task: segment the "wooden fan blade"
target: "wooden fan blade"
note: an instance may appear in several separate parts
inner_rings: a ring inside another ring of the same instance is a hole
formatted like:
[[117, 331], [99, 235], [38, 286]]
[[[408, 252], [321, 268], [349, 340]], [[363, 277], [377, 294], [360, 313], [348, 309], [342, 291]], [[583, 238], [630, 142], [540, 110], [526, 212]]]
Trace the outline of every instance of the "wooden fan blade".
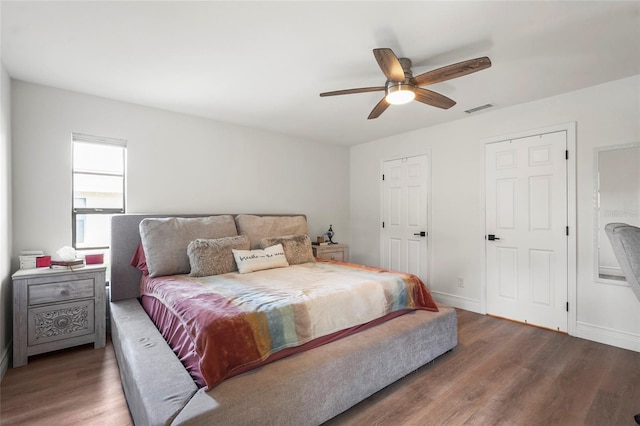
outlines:
[[386, 48], [373, 49], [374, 56], [382, 71], [389, 81], [400, 82], [405, 81], [405, 75], [401, 64], [397, 57], [391, 49]]
[[369, 113], [368, 119], [374, 119], [379, 117], [390, 105], [386, 100], [384, 96], [373, 109], [370, 114]]
[[423, 86], [437, 83], [466, 75], [491, 67], [491, 60], [487, 57], [481, 57], [446, 66], [441, 68], [424, 73], [411, 79], [411, 83], [417, 86]]
[[340, 95], [360, 93], [380, 91], [384, 91], [386, 86], [379, 86], [377, 87], [370, 87], [362, 88], [348, 89], [328, 92], [320, 93], [321, 98], [322, 97]]
[[432, 106], [444, 109], [448, 109], [457, 103], [449, 98], [445, 96], [435, 92], [426, 89], [420, 88], [415, 88], [415, 100]]

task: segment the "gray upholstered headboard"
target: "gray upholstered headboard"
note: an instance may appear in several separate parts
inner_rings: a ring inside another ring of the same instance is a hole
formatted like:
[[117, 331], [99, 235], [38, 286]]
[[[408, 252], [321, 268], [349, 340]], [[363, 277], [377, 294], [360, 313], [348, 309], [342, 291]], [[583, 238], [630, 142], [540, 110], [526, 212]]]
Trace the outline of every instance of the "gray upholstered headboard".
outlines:
[[[135, 214], [117, 215], [112, 217], [111, 228], [111, 301], [115, 301], [140, 297], [139, 288], [141, 271], [130, 265], [130, 261], [141, 240], [139, 232], [139, 223], [146, 218], [173, 217], [197, 217], [216, 216], [221, 214]], [[306, 218], [305, 214], [256, 214], [256, 216], [302, 216]], [[238, 214], [232, 214], [234, 218]]]

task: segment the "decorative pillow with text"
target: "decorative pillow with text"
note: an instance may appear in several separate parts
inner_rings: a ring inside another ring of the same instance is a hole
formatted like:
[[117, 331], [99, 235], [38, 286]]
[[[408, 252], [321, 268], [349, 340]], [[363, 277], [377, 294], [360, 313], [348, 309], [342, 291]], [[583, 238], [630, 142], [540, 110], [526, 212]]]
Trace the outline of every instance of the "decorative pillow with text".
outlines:
[[241, 274], [263, 270], [289, 266], [282, 244], [278, 244], [261, 250], [242, 250], [232, 249], [233, 255], [237, 264], [238, 270]]

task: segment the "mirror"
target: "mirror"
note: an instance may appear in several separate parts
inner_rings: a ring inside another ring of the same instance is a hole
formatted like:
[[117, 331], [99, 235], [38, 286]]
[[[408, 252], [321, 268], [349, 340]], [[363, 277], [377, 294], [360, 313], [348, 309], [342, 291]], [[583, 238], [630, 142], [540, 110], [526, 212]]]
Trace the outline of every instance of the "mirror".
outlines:
[[604, 228], [607, 223], [617, 222], [640, 226], [640, 142], [631, 144], [619, 145], [596, 148], [594, 155], [594, 167], [595, 235], [595, 249], [596, 280], [603, 282], [624, 284], [626, 281], [614, 254]]

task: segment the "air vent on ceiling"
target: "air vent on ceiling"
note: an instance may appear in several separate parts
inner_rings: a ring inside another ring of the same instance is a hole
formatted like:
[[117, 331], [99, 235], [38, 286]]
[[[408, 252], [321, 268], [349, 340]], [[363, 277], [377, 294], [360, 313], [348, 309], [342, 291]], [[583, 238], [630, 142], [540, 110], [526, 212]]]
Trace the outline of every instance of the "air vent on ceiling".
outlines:
[[469, 114], [470, 114], [483, 110], [490, 108], [494, 106], [493, 104], [486, 104], [481, 106], [480, 106], [464, 111]]

